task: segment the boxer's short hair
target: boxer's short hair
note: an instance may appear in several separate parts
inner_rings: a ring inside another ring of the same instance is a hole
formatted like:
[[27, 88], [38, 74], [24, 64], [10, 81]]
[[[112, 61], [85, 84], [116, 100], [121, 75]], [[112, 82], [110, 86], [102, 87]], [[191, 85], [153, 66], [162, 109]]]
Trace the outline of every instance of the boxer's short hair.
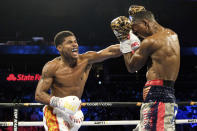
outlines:
[[138, 12], [133, 15], [133, 21], [145, 19], [153, 21], [154, 20], [155, 20], [154, 14], [150, 11], [140, 11], [142, 12]]
[[143, 11], [146, 11], [145, 7], [140, 5], [131, 5], [129, 8], [128, 12], [130, 16], [133, 16], [135, 13]]
[[54, 38], [54, 43], [56, 47], [61, 44], [62, 44], [63, 41], [64, 43], [65, 38], [71, 36], [75, 36], [74, 33], [73, 33], [70, 31], [62, 31], [58, 33], [57, 33]]

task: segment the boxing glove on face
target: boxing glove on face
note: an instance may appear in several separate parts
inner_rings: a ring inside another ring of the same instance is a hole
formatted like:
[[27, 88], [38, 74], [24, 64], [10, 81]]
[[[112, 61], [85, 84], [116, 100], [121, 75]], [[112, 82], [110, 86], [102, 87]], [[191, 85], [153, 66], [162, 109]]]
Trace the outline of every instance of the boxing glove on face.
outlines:
[[138, 49], [140, 45], [140, 41], [137, 36], [133, 34], [131, 29], [132, 25], [131, 21], [126, 17], [124, 16], [120, 16], [111, 21], [111, 27], [115, 35], [120, 42], [120, 50], [122, 53], [126, 53], [130, 52], [134, 53], [136, 49], [137, 50]]
[[132, 23], [131, 22], [127, 17], [123, 16], [120, 16], [118, 17], [113, 20], [112, 19], [111, 26], [111, 27], [115, 35], [120, 42], [125, 40], [128, 39], [129, 33], [132, 27]]

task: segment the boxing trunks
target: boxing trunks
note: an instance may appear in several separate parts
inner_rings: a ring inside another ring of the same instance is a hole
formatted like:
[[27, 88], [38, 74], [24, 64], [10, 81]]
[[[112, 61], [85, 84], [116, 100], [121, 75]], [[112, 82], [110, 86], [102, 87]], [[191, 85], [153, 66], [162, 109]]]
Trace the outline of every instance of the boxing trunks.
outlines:
[[[43, 109], [43, 117], [44, 127], [46, 131], [78, 131], [78, 130], [82, 124], [84, 118], [83, 114], [81, 110], [77, 111], [74, 116], [70, 116], [69, 114], [64, 114], [66, 113], [57, 108], [54, 108], [50, 106], [46, 105]], [[66, 115], [70, 117], [62, 117]], [[66, 118], [68, 119], [65, 119]]]
[[147, 81], [144, 87], [145, 88], [149, 88], [149, 91], [148, 91], [140, 110], [140, 121], [136, 128], [132, 131], [175, 131], [175, 118], [178, 108], [177, 104], [175, 103], [174, 88], [174, 83], [173, 81], [161, 80], [150, 80], [152, 81]]

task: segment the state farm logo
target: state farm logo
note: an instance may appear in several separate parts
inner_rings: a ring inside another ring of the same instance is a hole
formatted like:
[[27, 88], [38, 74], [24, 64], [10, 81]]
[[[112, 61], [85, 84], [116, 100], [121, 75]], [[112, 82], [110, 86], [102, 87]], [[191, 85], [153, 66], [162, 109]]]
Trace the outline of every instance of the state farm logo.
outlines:
[[9, 74], [9, 76], [5, 79], [8, 81], [16, 81], [17, 78], [16, 78], [14, 74]]
[[7, 78], [5, 79], [8, 81], [36, 81], [40, 80], [41, 75], [39, 74], [32, 75], [30, 74], [26, 75], [22, 74], [18, 74], [16, 77], [14, 74], [9, 74]]

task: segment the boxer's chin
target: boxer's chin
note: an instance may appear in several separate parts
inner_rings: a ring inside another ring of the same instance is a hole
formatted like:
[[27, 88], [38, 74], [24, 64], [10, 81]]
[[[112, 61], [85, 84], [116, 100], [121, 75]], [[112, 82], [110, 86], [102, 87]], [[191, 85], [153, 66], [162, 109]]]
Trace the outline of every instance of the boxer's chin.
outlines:
[[77, 59], [79, 56], [78, 52], [74, 52], [73, 51], [72, 56], [73, 59]]

